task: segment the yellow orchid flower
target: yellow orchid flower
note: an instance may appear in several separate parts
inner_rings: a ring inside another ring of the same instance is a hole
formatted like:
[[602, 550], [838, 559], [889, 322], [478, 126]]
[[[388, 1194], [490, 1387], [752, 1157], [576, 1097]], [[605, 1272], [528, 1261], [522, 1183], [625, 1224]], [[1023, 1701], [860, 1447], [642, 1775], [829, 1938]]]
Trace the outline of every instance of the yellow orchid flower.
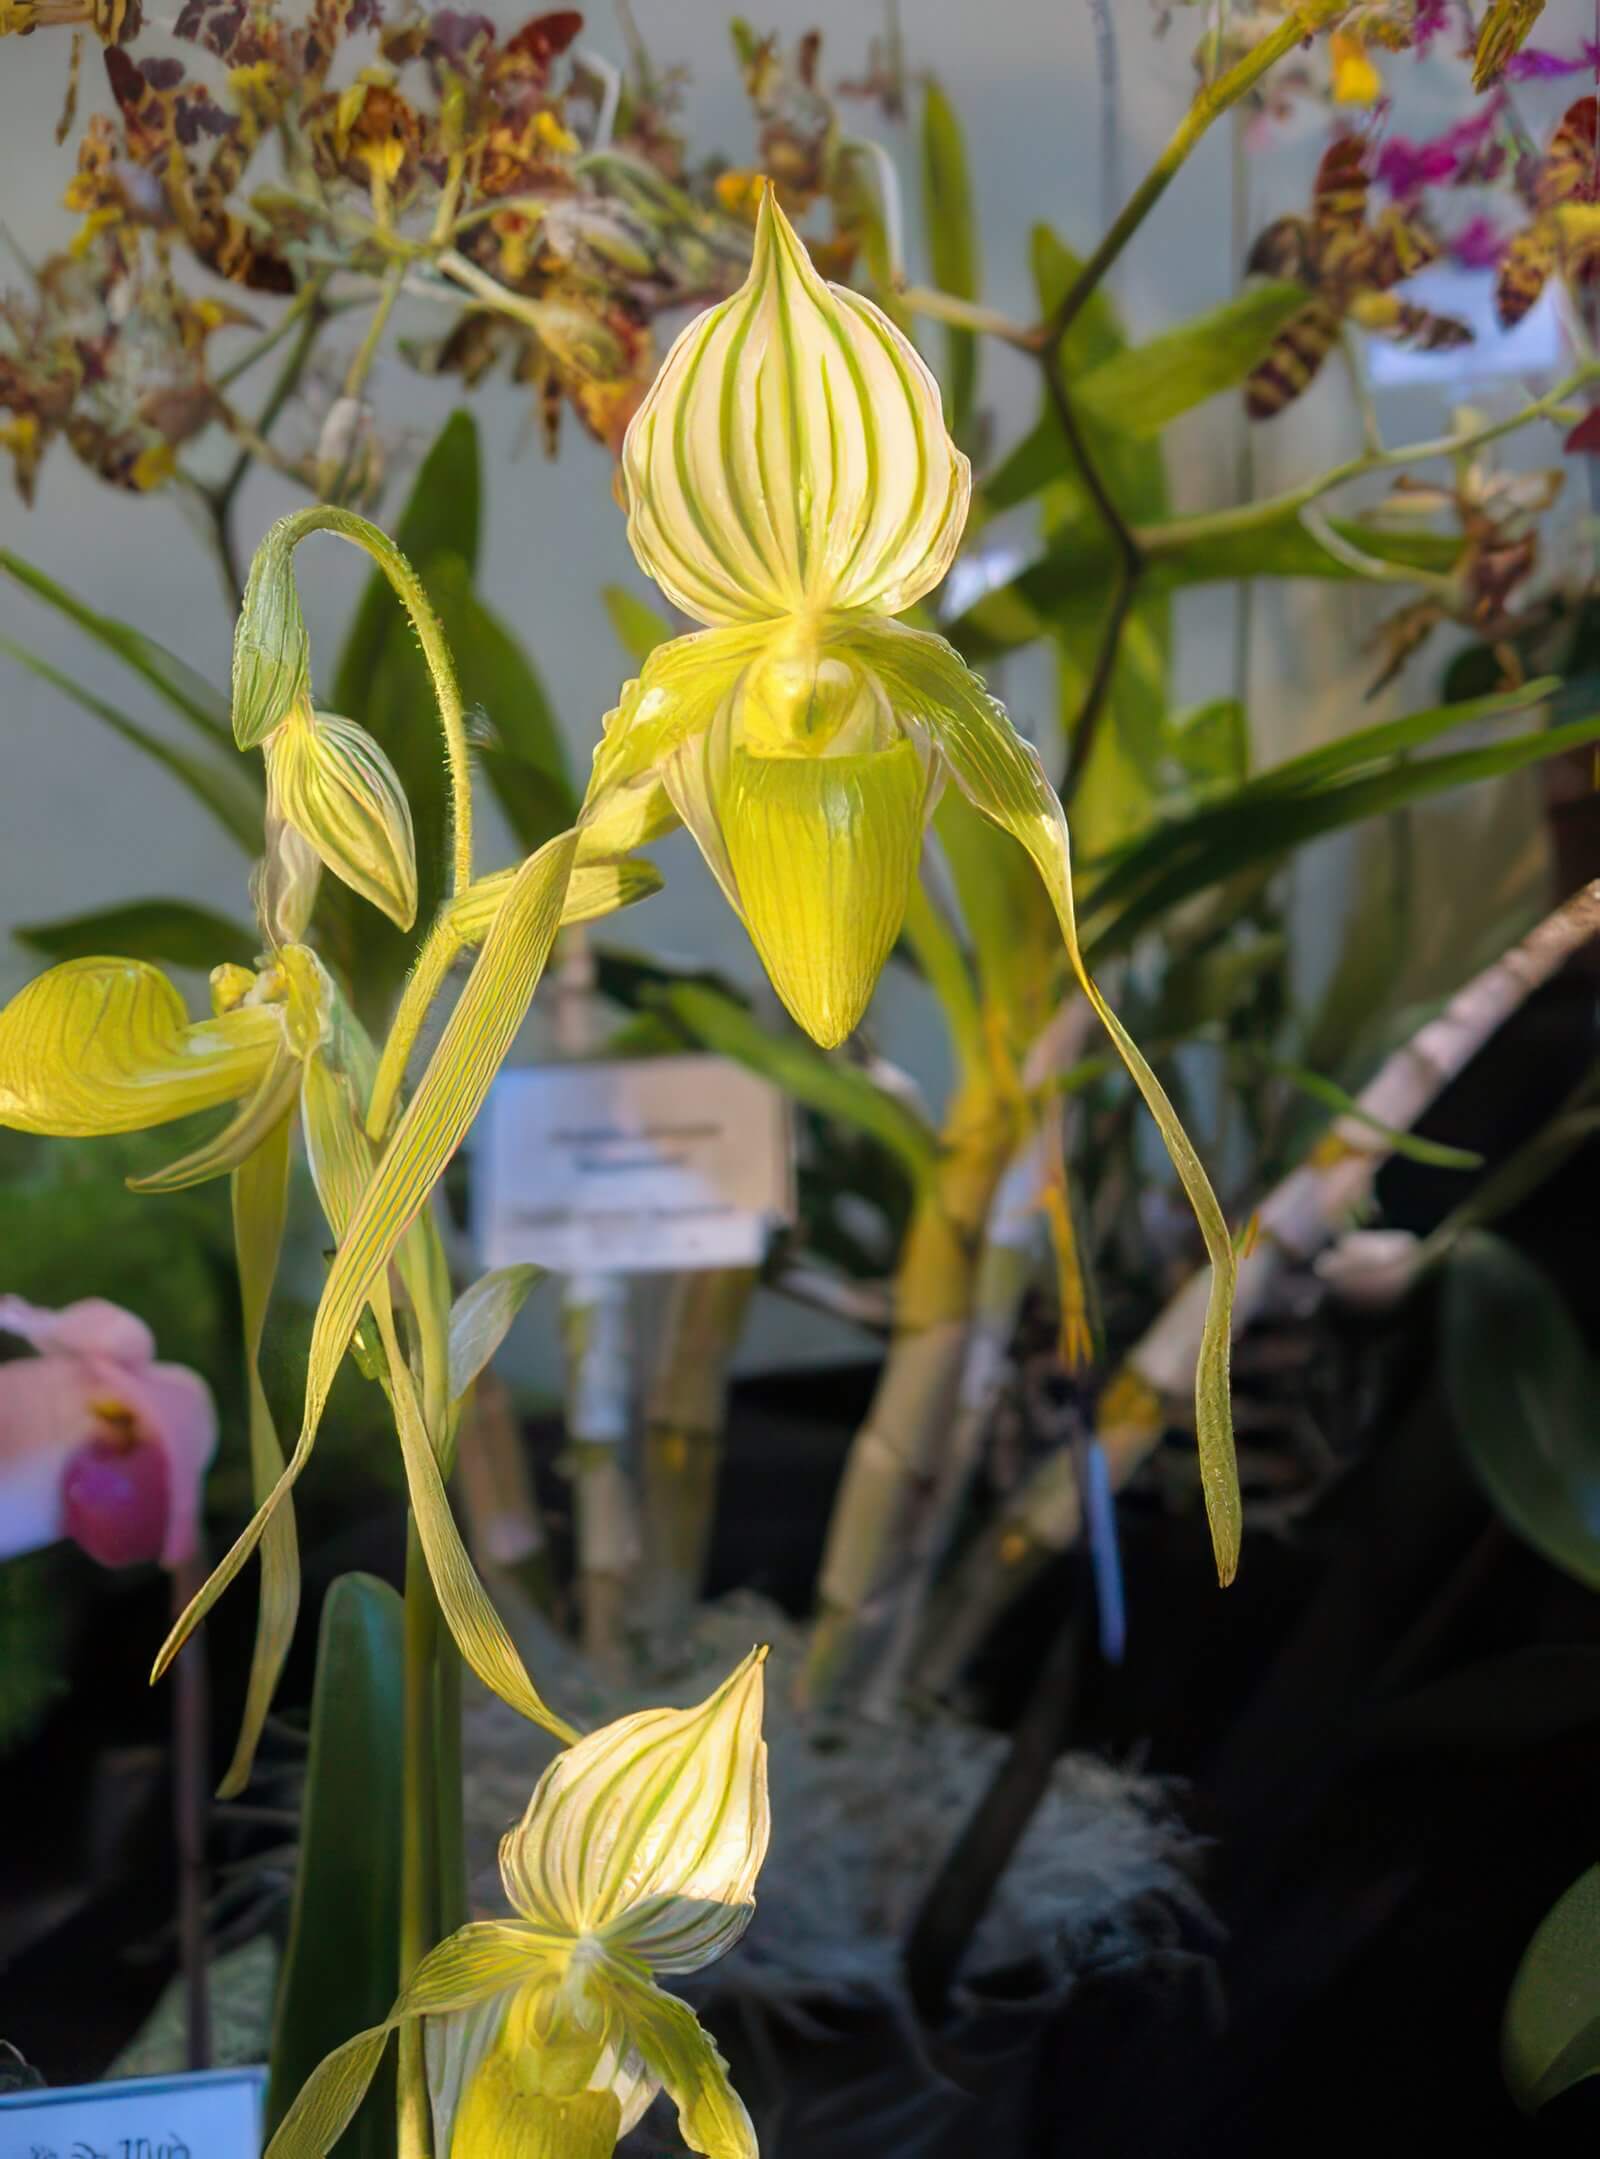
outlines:
[[766, 1751], [761, 1735], [764, 1648], [755, 1650], [707, 1700], [692, 1710], [649, 1710], [625, 1717], [572, 1744], [542, 1776], [522, 1821], [501, 1843], [501, 1880], [518, 1920], [469, 1924], [424, 1957], [385, 2024], [355, 2036], [323, 2061], [294, 2102], [269, 2146], [266, 2159], [321, 2159], [341, 2137], [375, 2074], [391, 2031], [423, 2018], [437, 2159], [522, 2159], [559, 2152], [576, 2159], [605, 2159], [663, 2086], [675, 2101], [685, 2143], [711, 2159], [757, 2159], [756, 2136], [716, 2048], [688, 2006], [656, 1985], [656, 1975], [694, 1972], [732, 1948], [748, 1924], [769, 1834]]
[[970, 470], [945, 428], [938, 386], [910, 343], [872, 303], [822, 279], [768, 187], [763, 194], [749, 279], [732, 298], [700, 315], [679, 337], [627, 433], [620, 464], [630, 540], [641, 565], [704, 630], [656, 648], [607, 720], [580, 818], [579, 854], [625, 848], [681, 819], [746, 926], [776, 990], [798, 1022], [824, 1047], [840, 1043], [858, 1023], [902, 925], [929, 820], [945, 782], [1028, 850], [1048, 890], [1075, 974], [1156, 1119], [1200, 1223], [1214, 1268], [1211, 1304], [1196, 1388], [1201, 1460], [1221, 1578], [1236, 1567], [1240, 1522], [1227, 1388], [1234, 1253], [1209, 1182], [1159, 1082], [1088, 976], [1078, 948], [1066, 817], [1036, 754], [948, 642], [893, 620], [942, 578], [963, 534]]

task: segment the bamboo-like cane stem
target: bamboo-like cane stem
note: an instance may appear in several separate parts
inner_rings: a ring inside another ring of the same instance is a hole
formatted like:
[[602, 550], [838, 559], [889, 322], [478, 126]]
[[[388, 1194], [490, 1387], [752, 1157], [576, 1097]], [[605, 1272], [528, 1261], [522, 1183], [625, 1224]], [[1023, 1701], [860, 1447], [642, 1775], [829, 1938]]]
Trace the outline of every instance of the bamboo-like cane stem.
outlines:
[[896, 1273], [894, 1333], [867, 1420], [853, 1440], [830, 1522], [819, 1581], [819, 1609], [796, 1692], [804, 1704], [817, 1707], [835, 1691], [857, 1639], [864, 1610], [901, 1554], [916, 1499], [924, 1494], [954, 1413], [967, 1347], [981, 1238], [996, 1185], [1014, 1144], [1015, 1118], [988, 1078], [974, 1076], [955, 1094], [944, 1125], [944, 1160], [915, 1210]]
[[[1363, 1116], [1393, 1131], [1408, 1131], [1494, 1034], [1585, 943], [1600, 932], [1600, 881], [1584, 887], [1458, 992], [1437, 1016], [1389, 1058], [1356, 1099]], [[935, 1693], [948, 1689], [988, 1630], [1047, 1562], [1073, 1544], [1081, 1529], [1081, 1507], [1070, 1457], [1064, 1451], [1044, 1461], [964, 1561], [919, 1665], [920, 1683]], [[1285, 1270], [1304, 1265], [1366, 1206], [1389, 1151], [1368, 1124], [1348, 1114], [1335, 1122], [1308, 1158], [1273, 1191], [1258, 1211], [1254, 1249], [1240, 1260], [1233, 1322], [1237, 1333], [1261, 1312]], [[1198, 1348], [1205, 1304], [1205, 1281], [1192, 1276], [1152, 1324], [1101, 1397], [1097, 1434], [1114, 1490], [1123, 1487], [1157, 1446], [1168, 1421], [1167, 1405], [1186, 1393]]]
[[726, 1413], [729, 1362], [759, 1275], [754, 1268], [725, 1268], [678, 1274], [671, 1282], [661, 1322], [648, 1401], [643, 1472], [647, 1582], [645, 1603], [650, 1627], [664, 1637], [685, 1622], [701, 1592], [714, 1519]]
[[[632, 1359], [630, 1294], [625, 1275], [582, 1272], [565, 1278], [562, 1291], [562, 1325], [566, 1367], [566, 1433], [576, 1521], [577, 1576], [581, 1639], [596, 1665], [616, 1672], [621, 1660], [626, 1585], [641, 1559], [638, 1508], [633, 1482], [624, 1458], [632, 1420]], [[555, 982], [557, 1043], [565, 1055], [579, 1059], [593, 1052], [596, 1031], [594, 959], [581, 928], [564, 934]]]

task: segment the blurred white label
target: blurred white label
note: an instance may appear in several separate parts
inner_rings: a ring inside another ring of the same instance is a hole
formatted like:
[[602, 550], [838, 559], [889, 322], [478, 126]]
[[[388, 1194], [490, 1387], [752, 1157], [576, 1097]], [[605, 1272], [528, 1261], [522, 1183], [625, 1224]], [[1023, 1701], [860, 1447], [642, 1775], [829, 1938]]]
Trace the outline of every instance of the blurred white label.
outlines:
[[24, 2092], [0, 2098], [0, 2159], [257, 2159], [261, 2146], [266, 2070], [248, 2068]]
[[1494, 311], [1495, 273], [1437, 263], [1408, 280], [1400, 289], [1404, 297], [1434, 313], [1459, 319], [1475, 331], [1473, 342], [1448, 351], [1424, 352], [1373, 334], [1364, 340], [1368, 369], [1374, 389], [1429, 383], [1454, 390], [1503, 378], [1554, 373], [1565, 364], [1566, 344], [1558, 295], [1559, 279], [1549, 279], [1537, 303], [1512, 330], [1501, 328]]
[[729, 1059], [696, 1055], [507, 1070], [495, 1080], [478, 1126], [474, 1165], [474, 1220], [484, 1266], [530, 1261], [563, 1273], [675, 1271], [760, 1264], [774, 1229], [794, 1215], [793, 1148], [788, 1104], [780, 1091]]

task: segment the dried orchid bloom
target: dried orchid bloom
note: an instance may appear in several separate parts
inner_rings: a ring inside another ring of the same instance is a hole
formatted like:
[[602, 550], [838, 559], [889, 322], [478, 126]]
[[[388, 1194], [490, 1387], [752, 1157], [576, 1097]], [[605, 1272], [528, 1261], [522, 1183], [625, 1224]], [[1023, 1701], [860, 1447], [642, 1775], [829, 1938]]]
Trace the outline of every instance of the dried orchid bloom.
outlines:
[[761, 1739], [764, 1649], [756, 1649], [709, 1699], [692, 1710], [654, 1709], [627, 1716], [572, 1744], [542, 1776], [522, 1821], [501, 1843], [501, 1879], [518, 1919], [469, 1924], [425, 1956], [385, 2024], [351, 2038], [315, 2070], [268, 2147], [268, 2159], [320, 2159], [340, 2138], [375, 2074], [391, 2031], [423, 2017], [438, 2159], [511, 2159], [545, 2153], [605, 2159], [662, 2087], [673, 2097], [685, 2143], [711, 2159], [757, 2159], [756, 2136], [715, 2046], [689, 2007], [656, 1985], [656, 1976], [694, 1972], [731, 1949], [748, 1926], [769, 1831], [765, 1742]]
[[196, 1554], [203, 1474], [217, 1443], [215, 1408], [205, 1381], [185, 1367], [155, 1362], [155, 1339], [139, 1318], [102, 1298], [85, 1299], [53, 1312], [12, 1296], [0, 1296], [0, 1332], [28, 1341], [38, 1354], [0, 1364], [0, 1561], [68, 1537], [101, 1564], [112, 1567], [155, 1561], [168, 1568], [181, 1567]]

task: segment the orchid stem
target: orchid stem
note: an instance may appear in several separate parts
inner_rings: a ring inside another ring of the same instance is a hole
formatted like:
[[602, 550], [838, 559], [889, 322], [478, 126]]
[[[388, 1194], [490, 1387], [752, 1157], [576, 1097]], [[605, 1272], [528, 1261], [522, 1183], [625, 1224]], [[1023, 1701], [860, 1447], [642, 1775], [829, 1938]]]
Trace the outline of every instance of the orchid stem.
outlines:
[[1246, 95], [1274, 64], [1340, 11], [1348, 0], [1303, 0], [1283, 22], [1222, 76], [1201, 88], [1160, 156], [1150, 168], [1058, 306], [1034, 334], [1040, 348], [1053, 347], [1074, 320], [1215, 120]]
[[[434, 1759], [436, 1684], [441, 1632], [438, 1605], [415, 1523], [408, 1521], [404, 1608], [402, 1875], [398, 1981], [402, 1990], [428, 1950], [434, 1946], [441, 1907], [438, 1790], [439, 1766]], [[401, 2026], [398, 2095], [398, 2159], [431, 2159], [432, 2134], [420, 2022], [414, 2020]]]
[[[195, 1634], [176, 1659], [173, 1728], [174, 1825], [178, 1867], [178, 1934], [185, 2006], [186, 2065], [191, 2071], [209, 2068], [211, 2056], [209, 1973], [206, 1946], [206, 1830], [208, 1815], [208, 1690], [204, 1636]], [[173, 1571], [174, 1614], [182, 1613], [203, 1582], [205, 1569], [195, 1560]]]

